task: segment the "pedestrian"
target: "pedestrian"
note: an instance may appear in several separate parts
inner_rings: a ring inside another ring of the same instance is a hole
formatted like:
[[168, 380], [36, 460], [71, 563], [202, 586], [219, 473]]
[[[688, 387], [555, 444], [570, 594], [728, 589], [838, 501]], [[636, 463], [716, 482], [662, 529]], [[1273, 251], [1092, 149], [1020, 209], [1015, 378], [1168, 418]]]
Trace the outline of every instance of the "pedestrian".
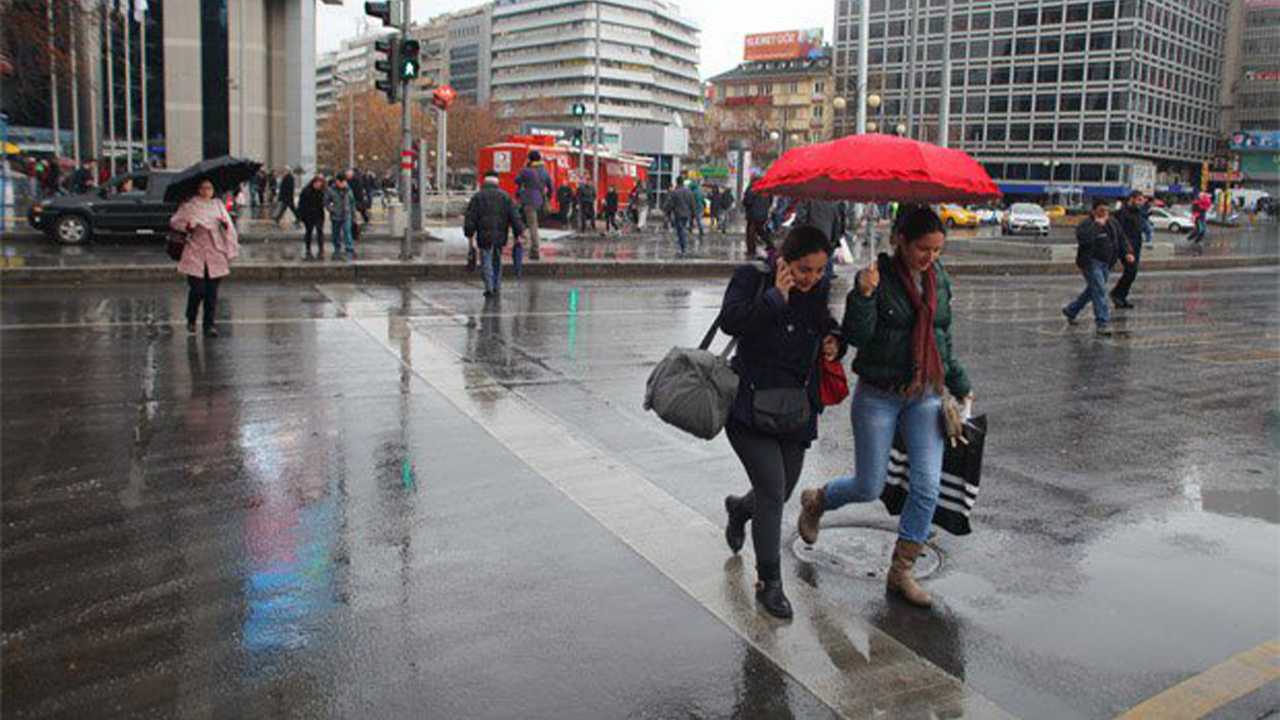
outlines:
[[291, 168], [285, 168], [278, 183], [277, 193], [277, 212], [272, 220], [278, 225], [284, 214], [286, 209], [292, 214], [295, 227], [299, 223], [298, 210], [295, 200], [295, 179]]
[[648, 211], [648, 200], [647, 193], [641, 185], [637, 184], [633, 188], [628, 198], [628, 207], [630, 211], [634, 213], [634, 226], [637, 232], [643, 232], [647, 221]]
[[1212, 205], [1212, 201], [1208, 193], [1202, 193], [1196, 201], [1192, 203], [1191, 210], [1195, 227], [1188, 237], [1188, 240], [1193, 244], [1198, 246], [1207, 236], [1207, 214]]
[[596, 189], [592, 181], [588, 180], [581, 184], [578, 191], [580, 224], [580, 231], [585, 232], [588, 223], [590, 223], [591, 231], [596, 233]]
[[314, 232], [319, 260], [324, 260], [324, 246], [323, 227], [327, 192], [324, 179], [321, 175], [316, 174], [301, 192], [298, 203], [297, 216], [305, 226], [304, 240], [307, 260], [312, 260], [312, 240]]
[[[731, 551], [737, 553], [745, 543], [745, 525], [750, 522], [757, 569], [756, 599], [770, 615], [783, 619], [792, 617], [792, 609], [783, 589], [780, 567], [781, 516], [801, 474], [806, 451], [817, 435], [817, 418], [823, 408], [817, 378], [818, 355], [833, 361], [844, 351], [838, 328], [828, 310], [830, 283], [824, 276], [826, 264], [826, 238], [812, 228], [795, 228], [786, 236], [778, 261], [762, 271], [757, 263], [738, 266], [726, 291], [718, 320], [719, 328], [739, 341], [732, 365], [741, 382], [725, 430], [731, 446], [746, 470], [752, 489], [743, 496], [726, 496], [725, 505], [728, 518], [724, 535]], [[767, 414], [768, 399], [778, 399], [791, 411], [785, 422]]]
[[574, 191], [570, 184], [565, 183], [560, 185], [556, 192], [556, 196], [560, 219], [566, 229], [571, 227], [571, 221], [572, 207], [574, 203]]
[[519, 241], [526, 232], [515, 201], [499, 187], [499, 176], [495, 173], [487, 173], [484, 178], [482, 188], [470, 199], [465, 213], [464, 234], [478, 252], [484, 285], [484, 297], [490, 298], [500, 294], [502, 278], [502, 254], [509, 233]]
[[529, 152], [526, 165], [517, 176], [516, 181], [517, 195], [524, 224], [530, 237], [529, 258], [533, 260], [540, 260], [539, 215], [547, 204], [554, 190], [549, 172], [544, 165], [539, 150]]
[[725, 187], [720, 189], [713, 201], [717, 209], [717, 217], [719, 229], [722, 234], [727, 234], [730, 216], [734, 205], [734, 199], [732, 191], [729, 188]]
[[606, 232], [620, 233], [618, 220], [619, 204], [619, 197], [616, 188], [611, 186], [606, 194], [604, 202], [604, 213], [606, 224]]
[[345, 176], [353, 197], [355, 213], [360, 214], [358, 219], [354, 213], [351, 219], [351, 234], [354, 243], [359, 241], [363, 226], [359, 219], [363, 219], [363, 225], [369, 222], [368, 211], [370, 207], [368, 191], [361, 180], [361, 176], [356, 169], [352, 168], [346, 171]]
[[755, 192], [755, 180], [751, 181], [743, 195], [742, 202], [746, 222], [745, 249], [745, 255], [748, 260], [755, 259], [757, 251], [757, 243], [765, 236], [765, 227], [769, 217], [769, 212], [773, 202], [772, 196]]
[[896, 253], [880, 255], [858, 274], [847, 298], [842, 327], [844, 339], [858, 350], [852, 363], [858, 379], [851, 406], [856, 474], [801, 492], [800, 536], [808, 543], [816, 542], [821, 515], [851, 502], [873, 502], [879, 498], [886, 480], [895, 431], [903, 438], [910, 461], [908, 496], [900, 519], [886, 588], [920, 607], [930, 607], [933, 598], [918, 585], [911, 570], [928, 537], [939, 494], [944, 445], [942, 411], [944, 391], [948, 391], [971, 410], [973, 399], [968, 376], [955, 355], [952, 335], [951, 282], [939, 260], [945, 241], [945, 225], [933, 210], [924, 206], [903, 206], [895, 229]]
[[1143, 213], [1147, 200], [1142, 191], [1134, 190], [1130, 194], [1126, 203], [1116, 214], [1115, 218], [1123, 232], [1129, 251], [1122, 259], [1124, 270], [1122, 276], [1110, 293], [1114, 306], [1118, 309], [1130, 309], [1134, 306], [1127, 298], [1138, 272], [1143, 244], [1143, 237], [1148, 220]]
[[345, 175], [339, 175], [332, 186], [327, 190], [325, 207], [330, 217], [333, 249], [332, 258], [336, 261], [344, 259], [344, 247], [346, 260], [354, 259], [355, 255], [353, 229], [355, 223], [356, 201]]
[[1086, 287], [1076, 299], [1063, 308], [1062, 312], [1069, 324], [1075, 324], [1077, 317], [1086, 305], [1092, 302], [1095, 316], [1095, 332], [1099, 335], [1110, 335], [1110, 309], [1107, 303], [1107, 278], [1114, 264], [1122, 258], [1131, 263], [1135, 262], [1123, 230], [1111, 215], [1111, 205], [1107, 200], [1099, 198], [1094, 201], [1091, 215], [1081, 222], [1076, 231], [1077, 247], [1076, 264], [1085, 279]]
[[840, 201], [807, 199], [800, 202], [796, 211], [794, 225], [799, 226], [808, 226], [818, 228], [828, 239], [829, 264], [826, 272], [831, 279], [835, 279], [834, 266], [834, 255], [847, 224], [847, 218], [844, 203]]
[[176, 269], [188, 277], [188, 297], [186, 311], [187, 331], [194, 334], [199, 310], [203, 307], [202, 327], [206, 337], [216, 337], [218, 333], [216, 322], [218, 290], [221, 279], [229, 275], [229, 263], [239, 256], [238, 234], [223, 200], [216, 197], [213, 183], [206, 179], [199, 183], [196, 194], [184, 200], [170, 220], [170, 228], [185, 234], [186, 241]]
[[697, 200], [691, 187], [692, 181], [686, 180], [671, 194], [670, 203], [671, 220], [676, 233], [679, 255], [684, 256], [688, 250], [688, 235], [693, 225], [693, 219], [698, 211]]
[[695, 204], [695, 211], [690, 226], [691, 231], [696, 228], [699, 241], [703, 239], [704, 235], [702, 221], [703, 215], [706, 210], [706, 195], [697, 179], [689, 179], [688, 184], [689, 188], [693, 196]]

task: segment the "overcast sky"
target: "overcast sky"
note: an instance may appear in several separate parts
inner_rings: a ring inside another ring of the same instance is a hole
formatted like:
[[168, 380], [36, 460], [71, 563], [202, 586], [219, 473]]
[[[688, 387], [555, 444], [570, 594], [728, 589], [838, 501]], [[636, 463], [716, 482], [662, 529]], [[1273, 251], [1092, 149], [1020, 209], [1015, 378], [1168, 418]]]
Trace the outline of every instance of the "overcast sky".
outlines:
[[[835, 0], [692, 0], [677, 0], [686, 14], [701, 26], [701, 75], [705, 79], [735, 66], [742, 60], [743, 37], [749, 33], [822, 27], [825, 31], [826, 42], [831, 43]], [[342, 39], [358, 34], [358, 23], [363, 14], [363, 0], [345, 0], [344, 6], [332, 6], [317, 2], [318, 50], [323, 51], [337, 49]], [[425, 21], [434, 15], [477, 5], [476, 0], [416, 0], [413, 4], [414, 21]]]

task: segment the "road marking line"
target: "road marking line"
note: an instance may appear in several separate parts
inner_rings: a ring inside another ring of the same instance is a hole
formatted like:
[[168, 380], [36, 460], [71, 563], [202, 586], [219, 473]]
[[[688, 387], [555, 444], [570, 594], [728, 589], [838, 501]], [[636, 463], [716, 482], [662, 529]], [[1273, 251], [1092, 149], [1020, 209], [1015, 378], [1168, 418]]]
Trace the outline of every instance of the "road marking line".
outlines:
[[1203, 717], [1232, 701], [1251, 693], [1280, 678], [1280, 637], [1241, 653], [1146, 700], [1119, 716], [1116, 720], [1192, 720]]
[[419, 332], [412, 333], [407, 354], [401, 356], [401, 340], [390, 341], [384, 317], [349, 317], [379, 345], [559, 491], [747, 642], [843, 717], [866, 718], [900, 714], [962, 718], [1011, 718], [1007, 712], [865, 621], [824, 598], [820, 592], [800, 581], [789, 586], [797, 620], [782, 626], [764, 617], [755, 605], [741, 560], [727, 564], [721, 528], [662, 490], [624, 462], [577, 433], [520, 392], [492, 381], [477, 393], [473, 380], [478, 369], [449, 347]]

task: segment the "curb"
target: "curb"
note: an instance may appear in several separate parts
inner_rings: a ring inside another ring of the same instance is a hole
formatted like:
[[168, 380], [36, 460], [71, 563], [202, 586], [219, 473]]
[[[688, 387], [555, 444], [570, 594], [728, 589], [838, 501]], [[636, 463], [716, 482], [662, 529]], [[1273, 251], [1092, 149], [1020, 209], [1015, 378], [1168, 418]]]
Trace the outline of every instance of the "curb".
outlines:
[[[461, 262], [440, 263], [384, 261], [369, 261], [341, 264], [296, 263], [280, 264], [245, 264], [234, 267], [233, 276], [238, 280], [279, 282], [300, 281], [330, 281], [365, 282], [410, 280], [427, 281], [462, 281], [479, 277]], [[524, 277], [574, 279], [721, 277], [731, 274], [740, 263], [728, 261], [631, 262], [580, 261], [573, 262], [525, 263]], [[172, 264], [150, 266], [127, 266], [33, 267], [0, 269], [0, 283], [7, 285], [142, 283], [172, 281], [177, 273]], [[1034, 276], [1075, 275], [1078, 271], [1074, 264], [1064, 262], [1021, 261], [1017, 262], [958, 262], [946, 266], [952, 276]], [[1280, 266], [1280, 256], [1227, 256], [1153, 260], [1142, 264], [1144, 271], [1212, 270]]]

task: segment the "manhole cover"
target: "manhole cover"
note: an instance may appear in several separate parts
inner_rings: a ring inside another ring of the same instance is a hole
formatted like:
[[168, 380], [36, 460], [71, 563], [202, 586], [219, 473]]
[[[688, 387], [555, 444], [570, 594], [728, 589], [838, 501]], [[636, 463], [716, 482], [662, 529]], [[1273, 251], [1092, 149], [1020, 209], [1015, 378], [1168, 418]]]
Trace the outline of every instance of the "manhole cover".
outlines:
[[[885, 578], [888, 572], [893, 547], [897, 539], [896, 531], [866, 526], [823, 526], [815, 544], [810, 546], [797, 536], [792, 543], [792, 552], [801, 561], [854, 578]], [[917, 578], [925, 578], [941, 568], [942, 558], [936, 547], [926, 544], [915, 565], [914, 573]]]

